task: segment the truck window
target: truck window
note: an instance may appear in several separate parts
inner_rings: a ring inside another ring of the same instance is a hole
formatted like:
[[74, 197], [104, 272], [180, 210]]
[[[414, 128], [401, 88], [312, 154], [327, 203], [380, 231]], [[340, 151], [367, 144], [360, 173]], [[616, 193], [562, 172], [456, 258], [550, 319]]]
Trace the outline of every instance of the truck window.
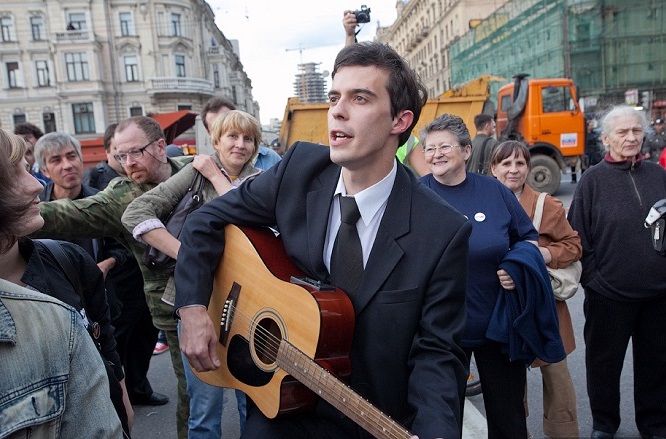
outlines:
[[565, 86], [559, 87], [550, 86], [542, 89], [542, 107], [543, 113], [547, 113], [571, 111], [575, 109], [574, 103], [570, 91], [569, 87]]
[[501, 111], [506, 112], [510, 106], [512, 102], [512, 95], [508, 94], [503, 96], [502, 95], [500, 105]]

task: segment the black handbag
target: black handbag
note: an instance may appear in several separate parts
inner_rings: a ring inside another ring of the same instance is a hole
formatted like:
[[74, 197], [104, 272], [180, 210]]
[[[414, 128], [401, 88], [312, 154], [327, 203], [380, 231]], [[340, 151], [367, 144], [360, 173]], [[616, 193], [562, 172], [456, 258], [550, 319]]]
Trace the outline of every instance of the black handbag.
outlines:
[[[167, 231], [177, 239], [180, 234], [187, 216], [203, 204], [203, 186], [205, 178], [197, 171], [193, 180], [186, 194], [171, 212], [164, 223]], [[149, 245], [145, 250], [143, 255], [142, 262], [150, 269], [154, 271], [168, 273], [173, 272], [176, 262], [174, 259]]]

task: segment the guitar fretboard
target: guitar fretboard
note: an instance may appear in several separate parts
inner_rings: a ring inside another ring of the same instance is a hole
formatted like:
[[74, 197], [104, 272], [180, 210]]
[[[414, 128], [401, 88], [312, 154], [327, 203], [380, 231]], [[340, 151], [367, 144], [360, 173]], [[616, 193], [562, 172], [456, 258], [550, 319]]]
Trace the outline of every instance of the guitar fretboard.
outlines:
[[283, 339], [280, 343], [276, 361], [281, 368], [348, 417], [375, 437], [381, 439], [408, 439], [413, 436], [410, 432], [362, 397], [349, 387], [294, 346]]

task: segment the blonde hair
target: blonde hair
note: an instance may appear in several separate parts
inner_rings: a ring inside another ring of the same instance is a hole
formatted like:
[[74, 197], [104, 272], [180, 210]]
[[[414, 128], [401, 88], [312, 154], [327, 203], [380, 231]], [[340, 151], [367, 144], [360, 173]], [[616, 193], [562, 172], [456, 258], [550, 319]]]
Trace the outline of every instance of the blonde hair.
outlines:
[[0, 144], [3, 150], [3, 154], [8, 158], [9, 164], [13, 166], [17, 164], [22, 160], [27, 149], [26, 141], [21, 137], [3, 129], [0, 129]]
[[235, 130], [252, 136], [254, 140], [254, 148], [251, 160], [255, 158], [258, 152], [262, 134], [260, 122], [253, 116], [243, 111], [237, 110], [232, 110], [219, 115], [212, 125], [211, 134], [211, 139], [214, 145], [218, 143], [224, 133]]
[[23, 138], [0, 128], [0, 252], [4, 252], [13, 246], [20, 236], [20, 220], [32, 204], [32, 200], [27, 203], [20, 198], [16, 196], [17, 184], [17, 170], [21, 165], [27, 146]]

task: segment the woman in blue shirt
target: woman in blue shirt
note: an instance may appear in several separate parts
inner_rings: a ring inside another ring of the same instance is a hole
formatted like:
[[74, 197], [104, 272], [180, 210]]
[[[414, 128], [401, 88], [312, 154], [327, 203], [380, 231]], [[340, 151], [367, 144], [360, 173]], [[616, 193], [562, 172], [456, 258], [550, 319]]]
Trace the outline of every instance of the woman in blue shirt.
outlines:
[[498, 181], [486, 176], [466, 172], [465, 165], [471, 154], [471, 135], [461, 118], [447, 114], [443, 114], [426, 126], [419, 137], [423, 140], [423, 151], [431, 172], [420, 180], [468, 218], [474, 227], [469, 241], [467, 301], [467, 321], [461, 345], [469, 358], [474, 354], [482, 383], [489, 438], [527, 439], [527, 429], [523, 402], [526, 380], [526, 368], [523, 362], [512, 362], [501, 344], [488, 340], [485, 336], [501, 287], [508, 290], [516, 288], [513, 281], [505, 271], [498, 268], [503, 257], [516, 242], [527, 240], [536, 243], [538, 236], [530, 220], [511, 191]]

